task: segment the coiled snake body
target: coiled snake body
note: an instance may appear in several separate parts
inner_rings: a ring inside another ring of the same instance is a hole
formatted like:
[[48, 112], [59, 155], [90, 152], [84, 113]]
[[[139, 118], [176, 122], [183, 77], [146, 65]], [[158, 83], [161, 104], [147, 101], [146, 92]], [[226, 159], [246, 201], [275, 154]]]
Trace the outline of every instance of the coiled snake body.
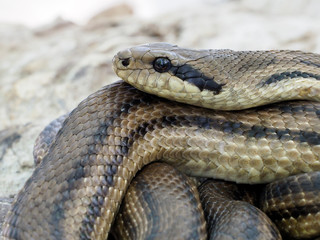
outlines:
[[[104, 88], [85, 99], [70, 115], [64, 123], [48, 153], [17, 196], [7, 217], [3, 233], [5, 238], [20, 239], [106, 239], [117, 210], [129, 184], [139, 169], [150, 162], [161, 160], [192, 176], [210, 177], [244, 183], [266, 183], [292, 175], [307, 172], [315, 172], [320, 170], [320, 103], [299, 101], [281, 103], [259, 108], [233, 112], [212, 110], [170, 101], [141, 92], [123, 82], [117, 82]], [[119, 52], [114, 59], [114, 69], [121, 78], [146, 91], [152, 91], [156, 87], [161, 87], [160, 95], [171, 99], [177, 96], [177, 101], [186, 98], [189, 103], [223, 109], [234, 108], [238, 109], [260, 105], [260, 99], [275, 102], [281, 100], [306, 99], [319, 101], [320, 55], [295, 51], [247, 52], [219, 51], [199, 51], [179, 48], [168, 44], [149, 44]], [[312, 236], [319, 234], [319, 210], [305, 216], [316, 225], [316, 232]], [[315, 203], [303, 197], [304, 209], [311, 209], [319, 204], [319, 197], [315, 197]], [[319, 187], [318, 191], [310, 190], [305, 196], [312, 194], [319, 194]], [[211, 96], [213, 100], [208, 104], [204, 101]], [[273, 98], [272, 91], [280, 87]], [[172, 89], [178, 94], [170, 94]], [[237, 94], [240, 100], [235, 101]]]

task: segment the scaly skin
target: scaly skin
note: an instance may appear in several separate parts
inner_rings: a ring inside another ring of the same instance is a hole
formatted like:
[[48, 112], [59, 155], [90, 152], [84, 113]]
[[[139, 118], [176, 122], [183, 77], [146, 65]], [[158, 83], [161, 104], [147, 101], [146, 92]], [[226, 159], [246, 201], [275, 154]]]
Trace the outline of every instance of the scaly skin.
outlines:
[[[209, 177], [244, 183], [265, 183], [303, 172], [319, 171], [320, 139], [319, 103], [307, 102], [285, 103], [238, 112], [218, 112], [167, 101], [141, 92], [123, 83], [119, 82], [108, 86], [87, 98], [72, 112], [63, 126], [50, 150], [17, 196], [6, 219], [3, 233], [5, 239], [106, 239], [118, 208], [128, 186], [137, 171], [147, 164], [161, 159], [189, 175]], [[308, 99], [319, 100], [319, 55], [294, 51], [276, 51], [236, 52], [229, 50], [208, 50], [198, 51], [178, 48], [167, 44], [153, 44], [122, 51], [114, 59], [114, 69], [119, 76], [130, 83], [138, 83], [137, 87], [148, 91], [160, 86], [165, 87], [159, 94], [170, 99], [177, 95], [177, 100], [202, 106], [226, 110], [248, 108], [264, 103], [294, 99]]]
[[[129, 48], [118, 53], [113, 60], [113, 68], [117, 75], [125, 81], [143, 91], [172, 100], [213, 109], [226, 110], [239, 110], [286, 100], [295, 100], [299, 99], [320, 101], [320, 54], [297, 51], [283, 50], [257, 51], [209, 50], [198, 50], [182, 48], [168, 43], [152, 43]], [[171, 64], [166, 71], [158, 71], [154, 67], [155, 60], [159, 58], [169, 60]]]
[[4, 225], [4, 239], [106, 239], [115, 215], [125, 192], [131, 180], [138, 170], [148, 163], [161, 159], [182, 171], [192, 175], [219, 178], [238, 182], [253, 183], [271, 182], [277, 179], [302, 172], [318, 171], [320, 167], [320, 120], [317, 114], [320, 109], [320, 103], [308, 102], [285, 103], [263, 108], [238, 112], [219, 112], [172, 102], [143, 93], [122, 82], [119, 82], [105, 87], [87, 98], [72, 112], [59, 133], [47, 156], [43, 160], [17, 196]]

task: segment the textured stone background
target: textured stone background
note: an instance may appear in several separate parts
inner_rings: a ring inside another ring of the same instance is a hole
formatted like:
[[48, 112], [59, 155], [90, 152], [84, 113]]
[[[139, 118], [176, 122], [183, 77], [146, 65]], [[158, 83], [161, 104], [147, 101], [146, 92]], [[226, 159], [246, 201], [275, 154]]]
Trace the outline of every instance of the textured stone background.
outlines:
[[[320, 1], [314, 0], [281, 0], [277, 1], [261, 0], [233, 0], [207, 1], [195, 6], [185, 6], [147, 20], [135, 15], [132, 7], [127, 5], [119, 5], [95, 15], [87, 24], [80, 26], [66, 20], [60, 19], [40, 28], [32, 29], [23, 26], [0, 23], [0, 202], [7, 206], [8, 198], [16, 194], [33, 170], [32, 148], [35, 139], [44, 126], [57, 117], [73, 109], [80, 101], [93, 92], [117, 79], [111, 68], [111, 59], [118, 50], [134, 45], [148, 42], [163, 41], [174, 43], [184, 47], [205, 48], [228, 48], [236, 50], [273, 49], [298, 49], [320, 53]], [[0, 225], [1, 223], [1, 206], [0, 208]]]

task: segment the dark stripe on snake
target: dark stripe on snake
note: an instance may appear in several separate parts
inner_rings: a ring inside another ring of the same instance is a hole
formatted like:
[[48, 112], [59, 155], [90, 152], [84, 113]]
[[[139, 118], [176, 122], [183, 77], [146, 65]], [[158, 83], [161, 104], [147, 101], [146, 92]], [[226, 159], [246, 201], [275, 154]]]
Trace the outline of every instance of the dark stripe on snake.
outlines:
[[299, 181], [290, 181], [289, 185], [286, 183], [290, 180], [288, 179], [293, 179], [297, 177], [295, 176], [288, 177], [286, 180], [279, 180], [275, 183], [272, 183], [268, 186], [270, 187], [274, 185], [277, 187], [272, 187], [270, 193], [264, 196], [264, 199], [268, 201], [275, 198], [276, 199], [286, 198], [286, 196], [297, 195], [301, 194], [301, 192], [304, 192], [310, 194], [313, 192], [315, 193], [320, 191], [320, 174], [316, 172], [312, 172], [314, 173], [310, 173], [307, 175], [302, 175], [299, 177]]
[[182, 80], [190, 83], [199, 88], [201, 91], [205, 89], [209, 90], [214, 92], [214, 94], [219, 94], [222, 88], [223, 84], [218, 84], [218, 83], [214, 81], [214, 77], [210, 77], [206, 76], [200, 71], [187, 64], [185, 64], [181, 66], [174, 66], [168, 71], [172, 74], [176, 76]]
[[295, 206], [292, 208], [287, 207], [286, 209], [278, 209], [274, 211], [271, 211], [267, 212], [267, 215], [274, 221], [280, 221], [283, 219], [288, 219], [291, 217], [296, 219], [300, 216], [302, 217], [311, 214], [315, 214], [319, 212], [320, 204], [312, 203], [311, 205], [297, 206]]
[[[315, 108], [308, 105], [307, 106], [301, 105], [291, 106], [291, 107], [287, 105], [280, 105], [279, 108], [283, 113], [303, 113], [307, 112], [310, 113], [318, 111], [320, 111]], [[270, 107], [270, 105], [266, 105], [268, 106], [260, 107], [257, 109], [262, 109], [268, 107]]]
[[254, 59], [254, 63], [256, 64], [251, 63], [241, 64], [238, 66], [242, 66], [236, 71], [238, 72], [242, 72], [255, 71], [257, 66], [258, 65], [262, 65], [266, 67], [273, 65], [275, 65], [279, 63], [280, 61], [274, 54], [273, 58], [263, 59]]
[[318, 67], [320, 67], [320, 64], [315, 63], [310, 61], [302, 60], [299, 62], [306, 64], [306, 65], [310, 65]]
[[[253, 224], [255, 225], [250, 225], [252, 226], [248, 232], [248, 238], [251, 239], [256, 239], [256, 236], [260, 236], [261, 234], [261, 230], [259, 224]], [[255, 207], [253, 205], [245, 203], [245, 205], [243, 202], [243, 211], [248, 211], [248, 213], [250, 208], [252, 212], [256, 212]], [[257, 214], [251, 214], [252, 222], [256, 222], [257, 223], [261, 221], [261, 217]], [[275, 235], [274, 236], [278, 235], [274, 232], [271, 232]], [[237, 203], [236, 201], [233, 202]], [[273, 238], [276, 239], [276, 238], [277, 237]]]
[[[146, 219], [147, 217], [148, 222], [152, 221], [156, 216], [152, 215], [160, 212], [159, 209], [157, 209], [159, 206], [154, 200], [151, 195], [153, 193], [152, 192], [144, 178], [145, 177], [141, 177], [142, 181], [137, 182], [137, 189], [144, 189], [141, 196], [143, 200], [144, 200], [146, 204], [144, 205], [148, 206], [149, 210], [150, 211], [145, 211]], [[152, 224], [152, 227], [150, 232], [150, 236], [156, 236], [159, 231], [159, 225], [157, 224]]]
[[[226, 121], [206, 117], [196, 116], [166, 116], [161, 118], [151, 120], [140, 124], [137, 128], [133, 130], [126, 136], [121, 139], [121, 145], [118, 149], [118, 153], [112, 157], [106, 171], [106, 177], [102, 183], [102, 187], [99, 188], [93, 196], [90, 204], [87, 209], [87, 213], [82, 223], [81, 232], [81, 239], [90, 239], [90, 234], [92, 231], [97, 217], [101, 214], [100, 207], [103, 203], [102, 199], [107, 193], [109, 187], [113, 185], [113, 177], [117, 172], [117, 166], [121, 163], [123, 158], [128, 152], [128, 150], [136, 139], [153, 130], [153, 126], [165, 127], [170, 125], [183, 126], [197, 126], [201, 129], [214, 129], [235, 134], [241, 134], [256, 138], [260, 138], [266, 135], [272, 137], [279, 139], [284, 136], [295, 141], [302, 142], [308, 142], [313, 145], [319, 143], [319, 135], [315, 132], [292, 130], [279, 130], [272, 128], [266, 128], [262, 126], [248, 126], [240, 122]], [[90, 146], [88, 146], [88, 153], [82, 157], [82, 160], [77, 163], [74, 169], [78, 169], [74, 173], [67, 177], [68, 186], [60, 191], [66, 193], [73, 189], [77, 189], [77, 185], [82, 183], [76, 180], [79, 180], [87, 175], [84, 170], [84, 166], [88, 165], [90, 161], [90, 156], [98, 153], [98, 149], [95, 145], [100, 146], [104, 144], [104, 141], [108, 135], [108, 128], [117, 126], [115, 125], [120, 123], [117, 120], [121, 114], [126, 114], [130, 111], [131, 107], [143, 103], [148, 105], [159, 98], [151, 97], [143, 97], [138, 100], [123, 104], [119, 107], [118, 111], [115, 111], [105, 118], [104, 123], [99, 128], [93, 137], [93, 140]], [[64, 233], [61, 227], [61, 222], [64, 217], [64, 204], [70, 197], [64, 194], [60, 202], [53, 207], [55, 209], [51, 221], [53, 226], [52, 231], [56, 238], [62, 237]], [[43, 159], [42, 165], [49, 162], [49, 155]], [[34, 179], [30, 178], [25, 186], [29, 186]], [[36, 168], [34, 176], [42, 169]], [[23, 198], [23, 192], [18, 198]], [[68, 119], [64, 124], [68, 124]], [[19, 204], [14, 206], [18, 208]], [[57, 137], [58, 140], [60, 134]]]
[[[85, 169], [86, 166], [90, 165], [90, 160], [92, 157], [92, 155], [97, 155], [99, 152], [96, 146], [102, 146], [104, 139], [108, 136], [107, 132], [109, 127], [114, 125], [114, 120], [120, 115], [121, 111], [114, 113], [113, 117], [106, 118], [105, 122], [99, 128], [96, 133], [93, 137], [93, 143], [88, 146], [88, 151], [86, 155], [82, 157], [81, 161], [76, 161], [77, 164], [74, 167], [76, 170], [74, 174], [70, 174], [67, 179], [68, 184], [68, 188], [65, 192], [69, 192], [73, 189], [77, 189], [76, 184], [80, 184], [77, 180], [90, 176], [90, 172], [86, 172]], [[87, 209], [87, 214], [83, 220], [81, 228], [80, 239], [90, 239], [90, 233], [92, 232], [96, 217], [101, 215], [100, 210], [101, 199], [101, 195], [105, 196], [108, 192], [108, 188], [113, 185], [113, 176], [116, 172], [118, 168], [112, 168], [112, 164], [109, 173], [113, 173], [103, 179], [101, 184], [98, 189], [96, 195], [92, 197], [89, 205]], [[62, 199], [56, 208], [63, 210], [65, 201], [71, 198], [67, 196]], [[116, 160], [118, 161], [118, 165], [122, 162], [121, 154]], [[64, 218], [60, 217], [57, 219], [57, 223], [60, 224], [60, 220]]]
[[[87, 213], [82, 222], [80, 238], [83, 240], [90, 239], [90, 234], [93, 230], [96, 219], [102, 215], [101, 210], [103, 207], [105, 197], [108, 193], [109, 187], [113, 186], [114, 182], [113, 178], [116, 174], [118, 169], [117, 167], [122, 163], [123, 157], [127, 155], [129, 149], [132, 145], [135, 140], [139, 138], [144, 136], [149, 130], [147, 132], [148, 125], [146, 127], [144, 123], [135, 130], [132, 131], [127, 135], [130, 136], [131, 141], [128, 141], [129, 137], [122, 137], [120, 140], [121, 146], [119, 146], [119, 150], [116, 155], [113, 155], [110, 160], [110, 164], [108, 165], [105, 177], [95, 193], [92, 197], [90, 203], [87, 208]], [[102, 145], [103, 141], [109, 135], [101, 135], [96, 139], [100, 139], [100, 143], [97, 142], [96, 144]]]
[[[316, 114], [317, 118], [320, 119], [320, 110], [317, 109], [309, 105], [305, 106], [301, 105], [300, 107], [299, 105], [292, 107], [290, 107], [286, 105], [280, 105], [278, 109], [282, 111], [282, 113], [290, 113], [288, 114], [297, 113], [306, 113], [310, 114], [311, 113]], [[265, 106], [257, 108], [258, 109], [262, 109], [268, 107], [270, 107], [270, 105], [266, 105], [268, 106]]]
[[226, 121], [220, 119], [216, 119], [198, 116], [167, 116], [162, 118], [162, 123], [164, 126], [177, 125], [196, 126], [200, 128], [207, 129], [215, 129], [226, 133], [230, 133], [242, 135], [259, 139], [267, 137], [270, 139], [284, 139], [288, 141], [290, 140], [301, 143], [306, 142], [311, 145], [320, 145], [320, 136], [317, 132], [311, 131], [296, 130], [284, 129], [270, 128], [258, 125], [251, 126], [244, 124], [240, 122]]
[[[59, 212], [54, 214], [51, 219], [53, 223], [51, 227], [54, 236], [57, 237], [62, 236], [63, 231], [60, 235], [59, 231], [60, 232], [62, 231], [60, 228], [58, 232], [55, 231], [57, 228], [55, 224], [56, 216], [60, 217], [60, 215], [64, 216], [63, 210]], [[28, 191], [28, 188], [31, 187], [32, 182], [34, 181], [34, 176], [36, 175], [33, 175], [26, 181], [25, 186], [25, 191], [22, 192], [18, 195], [16, 200], [19, 202], [20, 201], [24, 198]], [[23, 239], [22, 235], [21, 234], [23, 233], [14, 227], [10, 229], [10, 231], [9, 236], [13, 239]], [[14, 204], [11, 212], [18, 213], [21, 211], [22, 206], [18, 204]], [[13, 226], [17, 226], [17, 218], [15, 217], [11, 219], [11, 221]], [[47, 164], [50, 160], [46, 155], [41, 163], [41, 164], [45, 164], [47, 161]], [[39, 171], [41, 171], [41, 168], [37, 168], [34, 170], [34, 174], [38, 174]]]
[[287, 79], [300, 78], [298, 77], [307, 78], [315, 78], [316, 80], [320, 80], [320, 75], [310, 73], [306, 72], [296, 71], [292, 71], [294, 72], [285, 72], [274, 74], [271, 76], [265, 81], [261, 83], [258, 84], [262, 86], [281, 81]]
[[121, 155], [121, 149], [120, 147], [119, 155], [115, 155], [108, 160], [112, 163], [107, 166], [106, 174], [97, 190], [95, 194], [91, 197], [90, 202], [87, 208], [87, 212], [82, 222], [81, 230], [80, 235], [80, 239], [91, 239], [90, 236], [91, 233], [94, 229], [94, 225], [97, 217], [101, 217], [101, 209], [104, 203], [104, 198], [108, 193], [109, 187], [113, 186], [114, 182], [113, 177], [117, 172], [117, 168], [116, 166], [120, 165], [123, 159], [123, 152]]
[[[69, 189], [72, 189], [75, 184], [75, 182], [73, 181], [69, 181], [71, 179], [76, 177], [80, 178], [82, 174], [78, 171], [80, 170], [78, 169], [72, 173], [71, 174], [68, 181], [68, 185], [70, 187], [62, 189], [61, 194], [62, 192], [62, 199], [57, 203], [53, 205], [53, 213], [51, 217], [51, 220], [47, 220], [52, 224], [49, 224], [50, 227], [53, 235], [56, 239], [61, 239], [64, 234], [65, 234], [62, 227], [59, 225], [61, 225], [60, 221], [63, 220], [65, 215], [63, 206], [65, 202], [69, 199]], [[52, 155], [48, 154], [43, 158], [43, 159], [39, 165], [41, 166], [39, 167], [34, 170], [34, 175], [32, 176], [38, 175], [38, 172], [42, 170], [41, 164], [42, 165], [49, 164], [52, 160]], [[29, 178], [25, 185], [26, 187], [26, 191], [18, 197], [21, 199], [24, 197], [24, 193], [27, 193], [27, 189], [32, 185], [30, 184], [34, 181], [33, 177]], [[56, 139], [59, 139], [59, 135], [60, 137], [63, 131], [59, 131], [57, 134]], [[56, 143], [53, 143], [50, 148], [51, 149], [55, 148]], [[22, 237], [21, 236], [17, 236], [17, 239], [22, 239]], [[64, 125], [68, 123], [68, 118], [64, 123]], [[15, 205], [14, 208], [17, 207], [18, 209], [20, 205]], [[58, 178], [56, 183], [60, 183]], [[16, 232], [15, 235], [17, 235], [18, 234]], [[13, 210], [16, 211], [18, 210]]]
[[[215, 129], [219, 131], [229, 132], [235, 134], [241, 134], [256, 138], [260, 138], [266, 136], [274, 137], [278, 139], [286, 137], [299, 142], [307, 142], [310, 144], [319, 144], [320, 137], [317, 133], [313, 132], [293, 130], [278, 130], [274, 128], [268, 128], [261, 126], [248, 126], [240, 122], [224, 121], [220, 119], [216, 119], [198, 116], [164, 116], [164, 117], [150, 120], [141, 124], [133, 130], [126, 136], [121, 138], [121, 146], [119, 146], [117, 154], [110, 158], [110, 164], [107, 168], [106, 177], [96, 192], [92, 197], [81, 227], [80, 239], [90, 239], [90, 235], [93, 230], [96, 219], [101, 215], [101, 207], [104, 203], [104, 197], [108, 192], [108, 188], [114, 184], [113, 177], [117, 172], [117, 166], [122, 163], [123, 157], [127, 155], [128, 151], [136, 139], [141, 138], [148, 132], [152, 131], [154, 126], [162, 127], [171, 126], [197, 126], [203, 129]], [[148, 105], [157, 100], [159, 98], [146, 96], [134, 102], [126, 103], [121, 106], [118, 111], [114, 112], [111, 117], [107, 117], [104, 124], [100, 126], [97, 132], [94, 136], [94, 142], [88, 147], [89, 151], [87, 155], [83, 158], [79, 166], [75, 166], [78, 170], [68, 178], [70, 186], [66, 191], [72, 188], [75, 183], [75, 179], [79, 179], [86, 176], [83, 167], [87, 165], [90, 160], [90, 155], [98, 153], [98, 148], [94, 146], [101, 146], [108, 135], [108, 127], [116, 127], [119, 122], [115, 121], [121, 114], [130, 112], [131, 107], [143, 103]], [[59, 213], [55, 217], [56, 226], [58, 227], [63, 216], [62, 207], [67, 199], [67, 197], [54, 207]]]
[[[143, 124], [136, 129], [131, 131], [128, 136], [120, 138], [120, 145], [117, 149], [117, 153], [110, 158], [108, 166], [106, 172], [105, 177], [98, 188], [96, 192], [92, 197], [90, 203], [87, 208], [87, 212], [82, 222], [80, 235], [80, 239], [83, 240], [91, 239], [89, 235], [93, 232], [96, 219], [102, 215], [101, 211], [103, 206], [105, 197], [108, 193], [109, 187], [113, 186], [114, 182], [113, 178], [116, 174], [118, 169], [117, 167], [122, 163], [123, 157], [127, 155], [129, 149], [137, 138], [142, 137], [149, 131], [148, 127]], [[138, 100], [139, 99], [135, 99], [130, 102], [123, 104], [119, 109], [119, 111], [115, 111], [112, 115], [112, 117], [107, 117], [104, 124], [100, 126], [97, 132], [94, 136], [94, 143], [89, 147], [89, 151], [81, 163], [82, 164], [81, 168], [89, 164], [91, 154], [99, 155], [99, 151], [96, 146], [101, 146], [105, 144], [105, 140], [108, 136], [108, 127], [120, 127], [120, 122], [116, 121], [121, 114], [128, 114], [133, 106], [143, 103], [147, 105], [152, 104], [156, 98], [150, 97], [146, 94], [143, 94], [144, 96]]]

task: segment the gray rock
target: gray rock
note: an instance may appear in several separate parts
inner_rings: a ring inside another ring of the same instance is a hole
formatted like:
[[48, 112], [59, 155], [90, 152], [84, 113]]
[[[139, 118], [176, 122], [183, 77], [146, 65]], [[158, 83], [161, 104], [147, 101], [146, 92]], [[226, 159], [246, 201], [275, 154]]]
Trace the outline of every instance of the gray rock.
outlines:
[[0, 237], [2, 234], [2, 226], [4, 222], [5, 217], [10, 208], [10, 206], [13, 200], [13, 198], [0, 198]]

